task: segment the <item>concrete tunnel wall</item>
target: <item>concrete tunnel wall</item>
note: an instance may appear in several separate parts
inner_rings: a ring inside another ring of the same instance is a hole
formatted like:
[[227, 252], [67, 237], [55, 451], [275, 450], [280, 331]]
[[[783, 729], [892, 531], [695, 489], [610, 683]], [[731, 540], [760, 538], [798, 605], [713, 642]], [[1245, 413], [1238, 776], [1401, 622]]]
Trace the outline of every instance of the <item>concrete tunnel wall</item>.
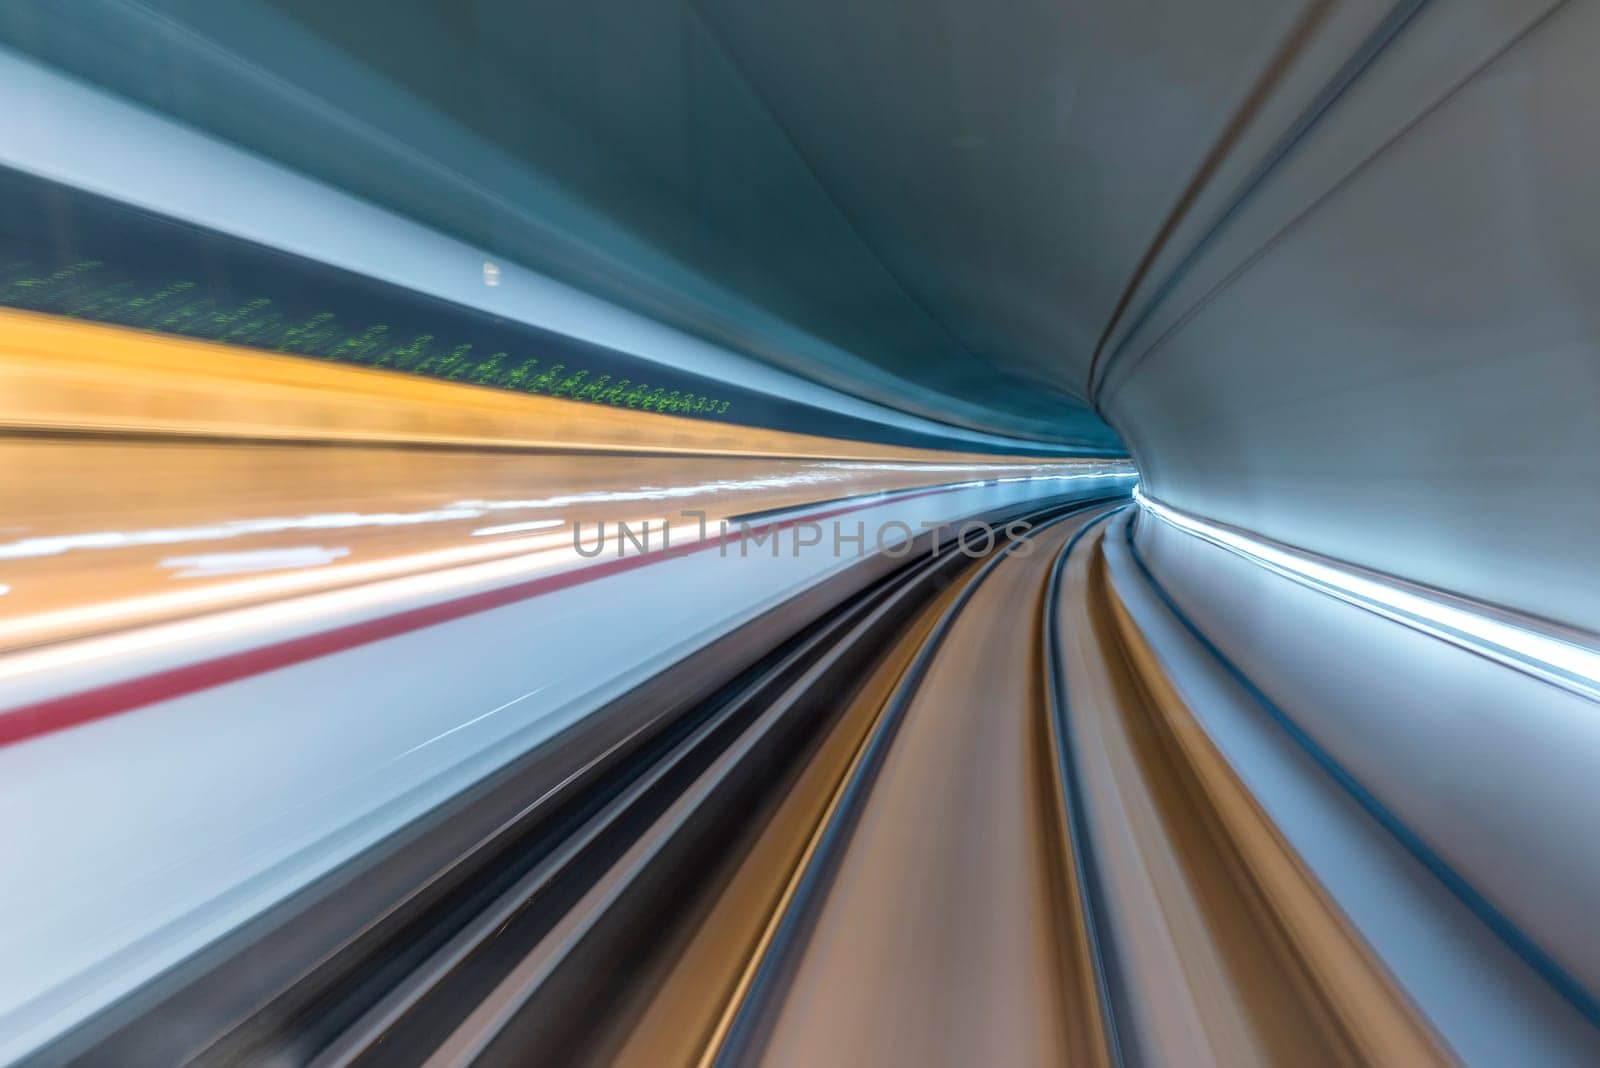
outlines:
[[1478, 15], [1475, 36], [1403, 38], [1336, 112], [1329, 113], [1191, 263], [1104, 373], [1098, 401], [1140, 463], [1145, 490], [1172, 505], [1335, 558], [1589, 630], [1600, 629], [1600, 542], [1600, 244], [1592, 218], [1600, 168], [1600, 83], [1590, 42], [1600, 38], [1600, 3], [1543, 4], [1549, 17], [1501, 3], [1499, 23]]

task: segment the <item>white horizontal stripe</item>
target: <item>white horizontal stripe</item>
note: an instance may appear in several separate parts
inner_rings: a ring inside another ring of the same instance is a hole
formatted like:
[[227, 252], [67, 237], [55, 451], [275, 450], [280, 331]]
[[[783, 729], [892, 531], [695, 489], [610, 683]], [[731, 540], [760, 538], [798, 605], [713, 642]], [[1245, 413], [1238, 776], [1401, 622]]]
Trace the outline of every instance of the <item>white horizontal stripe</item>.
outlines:
[[1595, 701], [1600, 699], [1600, 637], [1330, 559], [1178, 510], [1135, 489], [1134, 496], [1145, 513], [1314, 589]]

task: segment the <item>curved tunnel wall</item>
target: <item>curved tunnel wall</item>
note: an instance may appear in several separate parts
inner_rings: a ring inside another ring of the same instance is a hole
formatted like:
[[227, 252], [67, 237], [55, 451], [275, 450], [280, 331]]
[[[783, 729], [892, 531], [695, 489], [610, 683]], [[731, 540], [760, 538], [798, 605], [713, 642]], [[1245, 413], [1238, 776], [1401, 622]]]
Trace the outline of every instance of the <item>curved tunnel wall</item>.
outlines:
[[903, 286], [814, 171], [693, 3], [626, 0], [583, 6], [359, 0], [334, 5], [298, 0], [233, 0], [228, 2], [88, 0], [76, 5], [23, 4], [0, 11], [0, 47], [12, 49], [407, 218], [723, 347], [846, 392], [947, 424], [1107, 452], [1119, 445], [1070, 387], [973, 354], [944, 327], [934, 309]]
[[[1247, 120], [1208, 151], [1215, 129], [1185, 129], [1207, 158], [1195, 175], [1163, 158], [1115, 250], [1085, 240], [1097, 267], [1094, 308], [1072, 320], [1094, 352], [1032, 348], [1060, 384], [1089, 392], [1141, 461], [1146, 491], [1170, 505], [1327, 556], [1594, 631], [1600, 606], [1590, 585], [1597, 369], [1589, 298], [1600, 252], [1586, 234], [1596, 152], [1591, 41], [1600, 38], [1600, 0], [1304, 0], [1306, 40], [1281, 77], [1246, 95]], [[1600, 1009], [1600, 932], [1590, 920], [1600, 866], [1587, 818], [1599, 808], [1600, 670], [1573, 680], [1447, 637], [1186, 535], [1155, 508], [1063, 551], [1048, 598], [1073, 581], [1088, 590], [1070, 632], [1077, 666], [1049, 676], [1068, 691], [1051, 732], [1060, 751], [1073, 706], [1095, 721], [1125, 715], [1115, 690], [1167, 684], [1193, 739], [1218, 742], [1216, 768], [1293, 818], [1293, 848], [1333, 873], [1347, 915], [1467, 1063], [1503, 1063], [1593, 1046]], [[75, 873], [77, 856], [116, 857], [113, 840], [183, 884], [151, 876], [104, 908], [93, 900], [117, 882], [70, 879], [87, 915], [136, 933], [144, 920], [180, 932], [171, 909], [201, 913], [293, 843], [284, 893], [495, 770], [691, 648], [795, 602], [779, 599], [808, 586], [795, 626], [811, 618], [814, 584], [834, 567], [818, 542], [805, 558], [734, 559], [742, 577], [709, 583], [682, 569], [584, 591], [553, 574], [544, 611], [476, 584], [451, 602], [493, 605], [360, 642], [291, 675], [271, 668], [199, 702], [186, 689], [136, 706], [117, 682], [86, 704], [60, 670], [35, 676], [30, 708], [155, 712], [150, 718], [105, 723], [170, 754], [172, 738], [234, 774], [232, 800], [157, 791], [170, 805], [122, 807], [141, 827], [85, 820], [73, 835], [36, 835], [30, 871]], [[137, 798], [153, 766], [85, 731], [79, 753]], [[1004, 485], [949, 484], [939, 515], [962, 522], [981, 501], [1019, 506], [1036, 490], [1007, 478]], [[1099, 99], [1119, 148], [1163, 147], [1156, 126]], [[399, 475], [408, 494], [468, 477], [455, 454]], [[122, 965], [93, 994], [107, 998], [168, 964], [119, 950]], [[67, 954], [44, 974], [80, 1006], [92, 958]], [[846, 177], [812, 183], [845, 214], [881, 194]], [[815, 504], [904, 516], [920, 490], [904, 496], [831, 498]], [[219, 628], [182, 656], [233, 657], [254, 634]], [[179, 828], [174, 849], [205, 858], [198, 877], [149, 844], [147, 827]], [[282, 769], [347, 791], [318, 806], [283, 788]], [[432, 592], [407, 589], [373, 605], [410, 621]], [[1100, 201], [1087, 196], [1037, 239], [1045, 251]], [[841, 273], [825, 288], [861, 298], [860, 319], [887, 307]], [[22, 753], [13, 780], [25, 786], [60, 766]], [[469, 500], [462, 523], [502, 505], [539, 505], [521, 485], [513, 501]], [[1007, 597], [1001, 608], [1027, 623], [1060, 609]], [[1147, 23], [1186, 55], [1208, 50], [1153, 16]], [[295, 713], [272, 718], [280, 758], [255, 728], [262, 707]], [[843, 234], [838, 264], [885, 245]], [[374, 703], [385, 713], [357, 731], [340, 712]], [[890, 301], [946, 287], [930, 255], [930, 274]], [[33, 892], [62, 918], [59, 884], [39, 882]], [[1138, 830], [1157, 849], [1179, 841], [1151, 823]], [[753, 197], [750, 218], [796, 220]], [[1044, 155], [1002, 155], [1036, 178]], [[937, 371], [949, 350], [906, 345]], [[259, 836], [241, 835], [228, 813], [249, 810]], [[538, 521], [474, 529], [467, 537], [542, 527]], [[58, 927], [29, 929], [41, 960]], [[348, 768], [387, 769], [410, 757], [397, 773], [347, 779]], [[107, 670], [146, 670], [137, 647]], [[1118, 647], [1094, 635], [1108, 617], [1126, 642]], [[938, 216], [919, 207], [886, 234]], [[185, 823], [196, 810], [214, 816], [207, 835]], [[627, 617], [623, 654], [588, 632], [614, 638]], [[1139, 679], [1128, 672], [1133, 651], [1151, 661]], [[1226, 39], [1222, 16], [1206, 11], [1206, 28]], [[773, 283], [804, 274], [802, 253]], [[890, 178], [916, 170], [891, 152]], [[1001, 219], [1042, 219], [1028, 203]], [[941, 235], [998, 230], [981, 220]], [[1165, 181], [1185, 192], [1168, 215]], [[998, 274], [984, 292], [1014, 292]], [[48, 783], [72, 792], [81, 775]]]
[[[547, 39], [504, 32], [532, 14], [454, 9], [417, 0], [391, 54], [362, 37], [356, 8], [335, 19], [291, 0], [212, 7], [173, 0], [155, 6], [176, 24], [211, 30], [261, 77], [311, 78], [337, 108], [308, 101], [368, 136], [327, 154], [318, 138], [292, 138], [296, 166], [354, 188], [375, 174], [396, 208], [488, 242], [523, 232], [426, 169], [379, 167], [374, 130], [430, 166], [442, 158], [544, 221], [544, 230], [617, 211], [618, 253], [657, 242], [694, 260], [661, 233], [739, 236], [707, 247], [697, 275], [776, 291], [836, 312], [828, 353], [850, 354], [854, 390], [884, 398], [959, 423], [988, 411], [1005, 427], [1075, 444], [1116, 444], [1067, 393], [1087, 391], [1141, 463], [1147, 490], [1172, 504], [1312, 551], [1590, 629], [1600, 629], [1600, 601], [1575, 575], [1592, 563], [1597, 382], [1591, 304], [1600, 254], [1585, 224], [1597, 161], [1590, 47], [1600, 16], [1591, 0], [1360, 0], [1190, 5], [965, 8], [931, 24], [915, 5], [779, 5], [757, 17], [727, 5], [618, 4], [617, 17], [539, 24]], [[286, 128], [252, 96], [213, 92], [215, 71], [184, 57], [168, 22], [129, 37], [172, 61], [152, 65], [119, 45], [81, 54], [83, 15], [35, 4], [0, 25], [8, 45], [62, 60], [140, 100], [269, 153]], [[975, 329], [999, 345], [986, 360], [964, 359], [934, 321], [969, 302], [992, 304], [1041, 272], [1066, 310], [1048, 334]], [[788, 323], [740, 351], [785, 357], [833, 383], [815, 322], [781, 301], [758, 314], [754, 297], [730, 317], [743, 325]], [[571, 69], [512, 60], [487, 47], [501, 39], [570, 55]], [[567, 134], [621, 117], [636, 123], [577, 152]], [[687, 281], [666, 304], [697, 316], [716, 303]], [[149, 6], [99, 0], [94, 10], [149, 23]], [[448, 66], [420, 63], [437, 37], [453, 44]], [[653, 254], [634, 272], [678, 278]], [[563, 186], [534, 164], [575, 167]], [[591, 198], [583, 213], [547, 185]], [[530, 263], [567, 247], [525, 245]], [[432, 86], [460, 107], [428, 109]], [[972, 384], [1010, 382], [985, 400]], [[644, 30], [683, 22], [688, 36]], [[830, 33], [850, 46], [813, 48]], [[291, 93], [261, 97], [287, 109]]]
[[1600, 596], [1579, 576], [1592, 573], [1600, 498], [1593, 489], [1600, 459], [1600, 371], [1595, 306], [1600, 260], [1591, 222], [1600, 155], [1592, 43], [1600, 34], [1600, 4], [1574, 2], [1542, 5], [1461, 5], [1401, 36], [1209, 241], [1106, 369], [1098, 402], [1139, 460], [1145, 491], [1176, 507], [1334, 558], [1586, 629], [1600, 629]]

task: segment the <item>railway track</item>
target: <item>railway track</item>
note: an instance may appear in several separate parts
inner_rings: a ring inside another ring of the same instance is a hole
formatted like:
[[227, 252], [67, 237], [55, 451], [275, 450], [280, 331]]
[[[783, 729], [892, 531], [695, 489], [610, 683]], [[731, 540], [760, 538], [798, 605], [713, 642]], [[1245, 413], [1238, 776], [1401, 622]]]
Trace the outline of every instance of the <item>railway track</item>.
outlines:
[[[512, 776], [396, 847], [435, 858], [402, 879], [391, 862], [358, 874], [283, 927], [305, 963], [241, 998], [216, 997], [276, 944], [268, 931], [250, 952], [235, 951], [41, 1057], [42, 1062], [370, 1065], [607, 1064], [638, 1066], [838, 1065], [1453, 1064], [1458, 1057], [1257, 799], [1188, 705], [1112, 573], [1129, 569], [1120, 501], [1063, 501], [989, 519], [986, 552], [958, 553], [948, 531], [925, 536], [922, 551], [875, 575], [803, 628], [748, 637], [739, 660], [689, 662], [639, 694], [607, 739], [580, 741], [567, 762]], [[1021, 518], [1031, 533], [1017, 541], [1000, 533]]]

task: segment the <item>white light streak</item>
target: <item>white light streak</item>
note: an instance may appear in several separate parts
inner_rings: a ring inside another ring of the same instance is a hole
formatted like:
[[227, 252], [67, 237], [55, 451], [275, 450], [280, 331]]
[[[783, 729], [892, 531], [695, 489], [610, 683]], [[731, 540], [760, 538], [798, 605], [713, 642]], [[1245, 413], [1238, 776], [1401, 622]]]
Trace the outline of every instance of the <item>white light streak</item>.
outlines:
[[1325, 558], [1175, 509], [1134, 488], [1134, 497], [1146, 513], [1306, 586], [1592, 700], [1600, 700], [1600, 638], [1500, 608]]
[[445, 731], [403, 752], [395, 760], [402, 759], [460, 731], [468, 728], [496, 714], [533, 697], [547, 689], [548, 684], [537, 688]]
[[548, 519], [493, 526], [474, 530], [471, 536], [478, 537], [542, 530], [563, 526], [565, 520], [557, 519]]
[[[161, 623], [124, 632], [0, 657], [0, 681], [32, 673], [66, 670], [90, 661], [216, 638], [228, 632], [295, 624], [348, 611], [357, 611], [412, 596], [445, 595], [476, 582], [513, 581], [551, 570], [590, 563], [573, 547], [572, 537], [564, 532], [523, 537], [296, 572], [283, 572], [30, 614], [0, 621], [0, 643], [25, 642], [62, 630], [119, 625], [181, 613], [231, 609], [205, 618]], [[607, 523], [604, 555], [616, 555], [621, 524]], [[695, 525], [673, 530], [673, 547], [699, 541]], [[636, 532], [660, 519], [623, 521]], [[659, 527], [652, 527], [651, 548], [660, 548]], [[591, 549], [595, 534], [584, 532], [584, 548]], [[269, 597], [269, 603], [242, 606]], [[327, 589], [342, 584], [353, 584], [347, 589]]]
[[173, 577], [181, 579], [210, 577], [284, 570], [321, 566], [349, 555], [351, 550], [347, 547], [327, 548], [315, 546], [228, 553], [220, 553], [166, 558], [161, 561], [162, 568], [179, 569]]
[[101, 531], [33, 537], [0, 544], [0, 560], [37, 558], [60, 555], [70, 551], [92, 549], [116, 549], [230, 539], [237, 537], [312, 530], [345, 530], [366, 527], [396, 527], [479, 518], [485, 513], [481, 510], [454, 507], [407, 513], [322, 513], [300, 516], [241, 519], [196, 526], [125, 531]]
[[[544, 510], [577, 506], [708, 497], [724, 494], [835, 485], [848, 489], [848, 479], [865, 471], [938, 473], [984, 471], [994, 464], [820, 463], [797, 472], [771, 476], [717, 480], [674, 485], [647, 485], [621, 490], [592, 491], [525, 499], [469, 499], [415, 512], [335, 512], [233, 519], [182, 527], [76, 532], [29, 537], [0, 544], [0, 560], [34, 559], [87, 550], [109, 550], [210, 541], [301, 531], [345, 530], [415, 526], [481, 519], [496, 512]], [[1069, 481], [1083, 478], [1120, 477], [1120, 471], [1102, 472], [1098, 463], [1092, 472], [1054, 473], [1054, 464], [1023, 469], [1034, 473], [1012, 476], [1013, 480], [1046, 479]], [[540, 521], [554, 527], [562, 520]], [[910, 488], [955, 488], [948, 485]], [[508, 527], [487, 529], [509, 533]]]

